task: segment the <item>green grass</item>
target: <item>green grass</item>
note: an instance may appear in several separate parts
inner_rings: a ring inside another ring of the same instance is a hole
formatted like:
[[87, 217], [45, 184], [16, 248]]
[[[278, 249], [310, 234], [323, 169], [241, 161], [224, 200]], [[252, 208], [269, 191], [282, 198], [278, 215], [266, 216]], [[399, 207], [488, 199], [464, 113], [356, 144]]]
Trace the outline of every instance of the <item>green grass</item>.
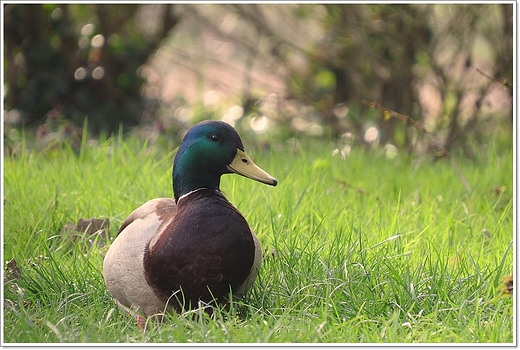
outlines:
[[221, 189], [244, 215], [256, 233], [265, 251], [262, 270], [254, 287], [244, 300], [233, 303], [231, 310], [216, 310], [211, 317], [195, 312], [169, 316], [165, 324], [148, 323], [145, 333], [138, 330], [134, 319], [118, 309], [105, 289], [102, 276], [102, 260], [107, 248], [101, 244], [89, 245], [87, 238], [72, 242], [61, 237], [60, 230], [67, 222], [92, 217], [110, 219], [112, 236], [130, 212], [148, 199], [171, 195], [171, 168], [175, 147], [152, 147], [130, 138], [124, 142], [111, 139], [93, 147], [84, 144], [78, 156], [66, 145], [39, 151], [22, 148], [18, 154], [4, 159], [4, 265], [14, 257], [21, 271], [19, 279], [7, 274], [4, 284], [3, 341], [7, 343], [89, 342], [252, 343], [302, 342], [307, 343], [513, 343], [513, 299], [499, 296], [502, 277], [513, 273], [513, 167], [511, 150], [499, 151], [494, 146], [482, 147], [475, 161], [456, 160], [472, 189], [469, 195], [449, 162], [424, 159], [401, 154], [390, 160], [380, 151], [354, 148], [349, 157], [332, 156], [333, 143], [301, 139], [301, 144], [273, 142], [270, 150], [252, 147], [252, 141], [243, 140], [254, 161], [280, 181], [275, 188], [234, 175], [223, 176]]

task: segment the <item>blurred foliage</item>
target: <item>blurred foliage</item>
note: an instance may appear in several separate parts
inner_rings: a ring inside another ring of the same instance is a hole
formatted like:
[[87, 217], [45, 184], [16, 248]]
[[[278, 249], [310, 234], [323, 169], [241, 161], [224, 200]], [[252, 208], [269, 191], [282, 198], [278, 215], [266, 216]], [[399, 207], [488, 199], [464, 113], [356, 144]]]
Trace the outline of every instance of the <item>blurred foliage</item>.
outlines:
[[[294, 71], [292, 89], [293, 95], [306, 95], [337, 135], [348, 130], [362, 138], [371, 118], [363, 109], [355, 111], [352, 107], [359, 106], [362, 99], [373, 100], [390, 109], [409, 116], [429, 126], [431, 130], [440, 135], [448, 150], [456, 144], [464, 145], [467, 137], [473, 137], [480, 141], [495, 127], [487, 128], [493, 123], [505, 125], [507, 131], [512, 124], [512, 88], [507, 89], [508, 104], [490, 112], [494, 90], [501, 87], [494, 80], [481, 74], [479, 69], [511, 82], [513, 77], [512, 34], [513, 9], [511, 4], [476, 5], [472, 4], [448, 5], [401, 5], [376, 4], [372, 5], [327, 5], [301, 6], [298, 14], [303, 20], [316, 15], [316, 7], [324, 7], [323, 23], [325, 30], [324, 38], [309, 49], [310, 69], [304, 74]], [[381, 112], [372, 121], [380, 131], [379, 142], [384, 145], [389, 142], [411, 148], [417, 136], [416, 130], [394, 119], [386, 120]], [[351, 107], [347, 118], [333, 110], [339, 103]], [[438, 95], [439, 112], [435, 115], [426, 109], [432, 109], [431, 95]], [[431, 96], [421, 97], [427, 87]]]
[[79, 125], [83, 125], [83, 119], [88, 115], [90, 128], [95, 132], [104, 131], [113, 132], [121, 125], [138, 125], [145, 104], [140, 92], [143, 81], [139, 74], [139, 69], [147, 60], [171, 27], [177, 22], [165, 8], [157, 17], [164, 25], [163, 29], [153, 33], [148, 33], [139, 27], [135, 19], [139, 11], [139, 5], [65, 4], [54, 5], [48, 4], [9, 4], [4, 6], [5, 26], [5, 58], [6, 86], [5, 105], [8, 110], [16, 108], [24, 125], [39, 124], [47, 118], [47, 113], [60, 114]]
[[198, 4], [178, 3], [157, 5], [103, 5], [97, 4], [5, 5], [5, 109], [18, 112], [24, 125], [50, 125], [44, 120], [58, 116], [81, 127], [86, 116], [92, 132], [113, 132], [121, 126], [139, 126], [138, 132], [151, 139], [159, 135], [182, 135], [182, 131], [200, 119], [222, 118], [246, 132], [254, 132], [261, 138], [268, 130], [270, 137], [288, 138], [300, 134], [316, 137], [328, 136], [369, 146], [390, 144], [409, 151], [424, 152], [431, 150], [410, 123], [403, 123], [363, 104], [363, 100], [375, 101], [387, 109], [407, 116], [423, 125], [447, 151], [459, 146], [469, 158], [475, 152], [471, 145], [482, 144], [498, 134], [512, 136], [513, 4], [287, 4]]

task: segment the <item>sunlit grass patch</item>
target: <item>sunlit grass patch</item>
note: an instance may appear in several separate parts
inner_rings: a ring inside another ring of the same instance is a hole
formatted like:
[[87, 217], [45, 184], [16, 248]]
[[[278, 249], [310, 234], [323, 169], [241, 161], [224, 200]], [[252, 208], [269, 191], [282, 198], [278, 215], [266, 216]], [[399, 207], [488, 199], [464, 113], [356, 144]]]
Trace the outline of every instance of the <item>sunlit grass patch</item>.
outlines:
[[257, 235], [264, 250], [264, 261], [258, 280], [245, 299], [235, 301], [230, 310], [216, 309], [211, 316], [191, 313], [168, 316], [165, 324], [159, 325], [150, 320], [144, 333], [139, 330], [134, 319], [117, 308], [104, 287], [101, 265], [108, 243], [101, 236], [85, 235], [73, 240], [63, 236], [62, 229], [67, 223], [90, 218], [109, 218], [111, 238], [128, 214], [150, 198], [172, 196], [171, 173], [174, 150], [148, 145], [133, 139], [114, 138], [91, 145], [84, 144], [79, 155], [67, 145], [39, 152], [27, 149], [4, 160], [4, 266], [13, 259], [20, 271], [19, 275], [6, 272], [4, 287], [4, 341], [8, 343], [91, 342], [254, 343], [258, 342], [403, 343], [477, 343], [513, 342], [513, 323], [512, 298], [501, 296], [502, 278], [513, 273], [513, 245], [512, 156], [489, 147], [488, 154], [473, 162], [460, 160], [459, 165], [473, 190], [469, 194], [448, 161], [433, 162], [400, 153], [392, 159], [375, 150], [352, 149], [346, 158], [332, 152], [336, 146], [329, 142], [301, 140], [300, 144], [273, 142], [270, 149], [257, 148], [243, 141], [255, 162], [279, 180], [278, 187], [265, 186], [238, 176], [223, 175], [221, 189], [244, 215]]

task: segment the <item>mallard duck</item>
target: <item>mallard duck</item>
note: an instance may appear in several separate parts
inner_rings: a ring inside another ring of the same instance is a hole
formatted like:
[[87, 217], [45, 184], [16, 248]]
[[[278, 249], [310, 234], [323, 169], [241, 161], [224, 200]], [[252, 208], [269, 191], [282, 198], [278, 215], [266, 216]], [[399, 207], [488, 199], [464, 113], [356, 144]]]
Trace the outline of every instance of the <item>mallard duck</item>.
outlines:
[[222, 174], [235, 173], [275, 187], [278, 181], [256, 165], [245, 152], [243, 144], [236, 130], [229, 124], [219, 121], [203, 121], [194, 126], [185, 134], [174, 160], [173, 171], [173, 188], [174, 198], [157, 198], [148, 201], [133, 211], [122, 224], [104, 259], [103, 266], [104, 280], [108, 290], [120, 307], [134, 315], [155, 315], [174, 310], [180, 311], [196, 307], [199, 301], [209, 304], [213, 301], [224, 302], [230, 291], [236, 296], [243, 296], [252, 285], [257, 276], [262, 259], [262, 251], [258, 240], [243, 216], [225, 197], [219, 189]]

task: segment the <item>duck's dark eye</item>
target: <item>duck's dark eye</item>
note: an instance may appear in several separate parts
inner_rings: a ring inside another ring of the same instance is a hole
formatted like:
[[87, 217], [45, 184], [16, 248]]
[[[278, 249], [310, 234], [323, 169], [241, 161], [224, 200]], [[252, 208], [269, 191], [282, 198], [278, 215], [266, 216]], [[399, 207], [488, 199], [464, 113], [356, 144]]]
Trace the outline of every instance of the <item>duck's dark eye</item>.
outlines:
[[221, 141], [220, 140], [220, 136], [216, 134], [212, 134], [211, 136], [210, 134], [210, 139], [215, 142]]

